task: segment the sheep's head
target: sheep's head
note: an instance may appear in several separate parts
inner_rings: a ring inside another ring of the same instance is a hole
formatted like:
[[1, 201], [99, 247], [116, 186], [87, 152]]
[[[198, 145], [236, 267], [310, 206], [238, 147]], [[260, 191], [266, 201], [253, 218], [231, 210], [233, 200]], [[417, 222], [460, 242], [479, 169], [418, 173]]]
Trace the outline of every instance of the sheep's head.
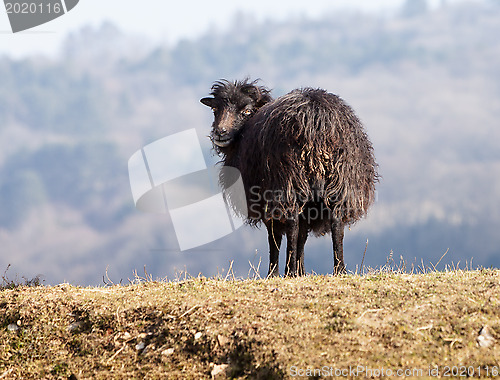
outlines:
[[207, 97], [200, 100], [204, 105], [212, 108], [214, 115], [214, 120], [210, 137], [217, 149], [221, 148], [225, 148], [231, 145], [241, 129], [260, 107], [272, 100], [268, 89], [261, 86], [257, 86], [257, 81], [248, 82], [248, 80], [232, 82], [224, 81], [215, 82], [211, 90], [212, 97]]

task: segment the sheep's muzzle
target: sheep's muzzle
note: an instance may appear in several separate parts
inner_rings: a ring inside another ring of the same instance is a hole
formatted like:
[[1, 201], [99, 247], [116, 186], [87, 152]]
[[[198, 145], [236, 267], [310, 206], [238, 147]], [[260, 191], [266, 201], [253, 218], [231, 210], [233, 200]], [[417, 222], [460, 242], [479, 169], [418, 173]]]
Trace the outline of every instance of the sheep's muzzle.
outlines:
[[213, 144], [219, 147], [226, 147], [231, 144], [232, 140], [232, 137], [227, 133], [222, 135], [214, 132], [212, 132], [210, 136], [210, 138]]

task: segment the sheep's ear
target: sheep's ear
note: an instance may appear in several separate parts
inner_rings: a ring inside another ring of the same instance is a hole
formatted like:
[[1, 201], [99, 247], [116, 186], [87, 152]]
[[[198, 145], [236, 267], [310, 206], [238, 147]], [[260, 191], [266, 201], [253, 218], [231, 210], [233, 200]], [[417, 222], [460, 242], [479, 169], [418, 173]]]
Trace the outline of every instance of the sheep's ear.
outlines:
[[213, 98], [208, 97], [200, 99], [200, 102], [205, 105], [209, 107], [214, 108], [215, 106], [215, 99]]

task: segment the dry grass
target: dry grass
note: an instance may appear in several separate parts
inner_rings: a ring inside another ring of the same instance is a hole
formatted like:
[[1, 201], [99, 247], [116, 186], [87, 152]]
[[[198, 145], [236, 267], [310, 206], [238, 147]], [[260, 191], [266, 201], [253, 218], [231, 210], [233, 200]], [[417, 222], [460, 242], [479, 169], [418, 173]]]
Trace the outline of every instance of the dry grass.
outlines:
[[[429, 376], [429, 370], [438, 367], [440, 377], [445, 375], [446, 367], [470, 367], [483, 376], [500, 368], [500, 351], [494, 342], [488, 347], [480, 347], [477, 340], [479, 332], [486, 325], [493, 337], [500, 338], [500, 270], [454, 271], [421, 274], [377, 273], [336, 277], [311, 275], [295, 279], [266, 279], [248, 280], [195, 278], [172, 282], [143, 281], [125, 286], [119, 285], [97, 288], [74, 287], [66, 284], [51, 287], [37, 286], [21, 286], [0, 290], [0, 379], [144, 379], [247, 378], [287, 378], [299, 373], [311, 378], [358, 366], [371, 370], [424, 370], [419, 375]], [[344, 372], [351, 378], [354, 372]]]

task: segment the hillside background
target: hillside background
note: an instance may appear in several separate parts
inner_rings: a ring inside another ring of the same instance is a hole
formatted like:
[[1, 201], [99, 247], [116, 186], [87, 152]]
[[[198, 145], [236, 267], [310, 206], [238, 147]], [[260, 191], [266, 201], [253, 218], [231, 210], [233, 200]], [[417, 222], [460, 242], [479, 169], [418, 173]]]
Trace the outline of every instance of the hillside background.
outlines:
[[[256, 267], [262, 257], [261, 274], [267, 273], [267, 233], [246, 227], [216, 242], [185, 252], [180, 252], [169, 216], [139, 213], [134, 207], [127, 172], [127, 159], [144, 145], [176, 132], [196, 127], [207, 162], [216, 162], [207, 137], [213, 116], [198, 100], [207, 94], [214, 79], [260, 78], [278, 96], [300, 86], [322, 87], [343, 97], [357, 111], [373, 141], [382, 179], [378, 187], [378, 199], [367, 218], [346, 231], [345, 252], [347, 267], [353, 271], [362, 261], [365, 243], [369, 239], [364, 265], [383, 266], [390, 256], [398, 263], [402, 255], [408, 265], [435, 262], [448, 250], [441, 264], [473, 262], [473, 266], [500, 266], [500, 79], [500, 5], [493, 1], [466, 2], [451, 5], [443, 1], [438, 8], [428, 9], [423, 1], [409, 2], [396, 15], [388, 16], [341, 11], [327, 14], [318, 19], [295, 18], [284, 21], [258, 21], [246, 14], [236, 14], [233, 26], [225, 30], [213, 29], [196, 39], [180, 41], [174, 45], [155, 46], [140, 37], [125, 34], [110, 23], [69, 35], [57, 58], [35, 57], [15, 60], [3, 55], [0, 61], [0, 268], [29, 278], [41, 274], [47, 285], [66, 281], [76, 285], [99, 285], [106, 270], [115, 283], [133, 277], [134, 270], [162, 278], [173, 278], [182, 271], [209, 276], [228, 269], [230, 260], [236, 276], [246, 276], [252, 262]], [[332, 267], [331, 240], [327, 237], [307, 241], [306, 270], [329, 274]]]

